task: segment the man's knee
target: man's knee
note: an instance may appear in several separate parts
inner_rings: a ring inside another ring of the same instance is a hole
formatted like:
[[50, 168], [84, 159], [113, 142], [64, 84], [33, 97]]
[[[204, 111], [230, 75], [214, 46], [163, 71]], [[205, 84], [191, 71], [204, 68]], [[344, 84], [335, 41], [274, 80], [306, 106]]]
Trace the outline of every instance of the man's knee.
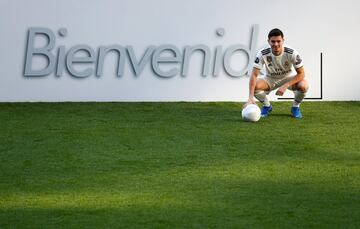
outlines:
[[296, 90], [303, 92], [307, 92], [309, 88], [309, 86], [306, 80], [301, 80], [303, 81], [298, 82], [296, 86]]
[[268, 83], [264, 80], [263, 79], [259, 79], [256, 81], [255, 90], [256, 91], [269, 91], [269, 87]]

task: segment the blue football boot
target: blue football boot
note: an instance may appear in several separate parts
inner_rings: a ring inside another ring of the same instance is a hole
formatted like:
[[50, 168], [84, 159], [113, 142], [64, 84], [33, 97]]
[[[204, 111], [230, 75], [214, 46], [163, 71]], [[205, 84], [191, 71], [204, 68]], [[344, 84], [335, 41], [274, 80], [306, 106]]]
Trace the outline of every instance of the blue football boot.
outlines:
[[261, 112], [261, 116], [262, 118], [267, 117], [272, 110], [272, 105], [268, 106], [263, 106]]
[[302, 115], [299, 107], [293, 107], [292, 106], [291, 111], [293, 117], [298, 119], [302, 118]]

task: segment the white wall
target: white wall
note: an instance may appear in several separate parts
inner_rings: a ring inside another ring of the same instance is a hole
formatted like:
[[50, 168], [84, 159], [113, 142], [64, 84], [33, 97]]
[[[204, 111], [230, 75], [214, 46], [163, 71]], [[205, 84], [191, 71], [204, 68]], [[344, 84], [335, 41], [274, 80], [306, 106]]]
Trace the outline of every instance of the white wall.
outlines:
[[[161, 79], [155, 75], [148, 64], [140, 76], [135, 77], [126, 62], [125, 75], [120, 78], [115, 76], [115, 59], [109, 58], [105, 64], [104, 74], [100, 77], [90, 76], [84, 79], [76, 79], [65, 72], [61, 77], [55, 77], [53, 73], [44, 77], [24, 77], [24, 61], [26, 49], [27, 32], [30, 27], [46, 27], [57, 33], [59, 28], [67, 28], [69, 34], [62, 38], [56, 35], [56, 46], [63, 45], [68, 49], [77, 44], [87, 44], [95, 49], [101, 45], [132, 45], [139, 56], [151, 45], [173, 44], [181, 49], [186, 45], [204, 44], [212, 48], [219, 44], [225, 48], [234, 44], [241, 44], [249, 46], [251, 29], [254, 24], [259, 24], [258, 49], [266, 44], [267, 32], [276, 26], [285, 32], [285, 43], [295, 48], [302, 54], [306, 73], [310, 84], [309, 97], [318, 97], [320, 93], [320, 52], [323, 52], [323, 100], [360, 100], [358, 61], [360, 50], [358, 43], [360, 35], [360, 2], [355, 0], [340, 1], [318, 0], [289, 1], [285, 0], [159, 0], [104, 0], [100, 1], [90, 0], [65, 0], [59, 1], [37, 0], [0, 0], [0, 101], [155, 101], [246, 101], [248, 93], [248, 77], [231, 78], [222, 70], [217, 77], [210, 76], [202, 77], [200, 73], [201, 60], [200, 55], [195, 55], [190, 67], [190, 72], [186, 77], [176, 76], [169, 79]], [[244, 56], [235, 55], [232, 62], [233, 67], [240, 69], [244, 64]], [[225, 34], [222, 38], [215, 35], [216, 28], [225, 28]], [[272, 93], [270, 99], [276, 100], [276, 96]], [[284, 96], [291, 96], [289, 92]]]

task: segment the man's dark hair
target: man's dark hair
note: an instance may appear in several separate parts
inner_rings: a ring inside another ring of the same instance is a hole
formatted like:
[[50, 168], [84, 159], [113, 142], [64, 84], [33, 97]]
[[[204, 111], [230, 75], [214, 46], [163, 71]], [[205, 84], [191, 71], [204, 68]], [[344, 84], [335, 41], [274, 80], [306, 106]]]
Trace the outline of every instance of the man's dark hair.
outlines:
[[280, 29], [276, 28], [275, 28], [271, 30], [268, 35], [268, 39], [269, 39], [274, 36], [281, 36], [282, 38], [284, 37], [283, 33]]

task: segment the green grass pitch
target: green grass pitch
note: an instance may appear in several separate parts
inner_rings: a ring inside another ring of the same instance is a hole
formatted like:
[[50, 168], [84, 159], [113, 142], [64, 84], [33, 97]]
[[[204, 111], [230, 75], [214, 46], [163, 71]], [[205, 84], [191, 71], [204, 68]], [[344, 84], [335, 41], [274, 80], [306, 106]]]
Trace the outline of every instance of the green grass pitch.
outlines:
[[241, 120], [241, 103], [0, 103], [0, 228], [360, 228], [360, 102], [303, 102], [302, 107], [303, 119], [297, 120], [290, 117], [291, 102], [275, 102], [273, 111], [269, 117], [256, 123], [248, 123]]

